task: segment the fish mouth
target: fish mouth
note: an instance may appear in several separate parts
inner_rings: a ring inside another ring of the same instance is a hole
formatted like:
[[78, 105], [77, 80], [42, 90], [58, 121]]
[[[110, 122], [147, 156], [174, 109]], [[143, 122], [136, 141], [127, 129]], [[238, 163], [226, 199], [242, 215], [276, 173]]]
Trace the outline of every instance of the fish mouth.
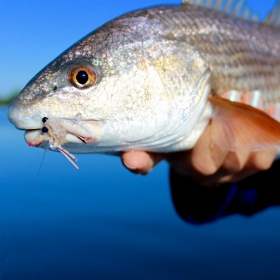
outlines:
[[41, 128], [31, 129], [27, 129], [24, 137], [29, 146], [34, 146], [44, 148], [50, 148], [61, 153], [76, 169], [80, 169], [76, 164], [77, 158], [68, 150], [62, 146], [65, 144], [70, 143], [73, 149], [73, 144], [78, 146], [83, 145], [90, 143], [98, 142], [97, 137], [92, 137], [92, 132], [96, 133], [97, 131], [101, 132], [101, 126], [99, 122], [90, 120], [84, 121], [70, 119], [50, 118], [45, 117], [42, 119], [43, 127]]
[[[18, 98], [15, 98], [9, 106], [8, 113], [8, 120], [18, 129], [26, 131], [24, 137], [26, 142], [31, 146], [40, 146], [44, 142], [51, 140], [55, 141], [52, 136], [61, 134], [61, 140], [59, 144], [69, 143], [78, 144], [84, 144], [93, 143], [99, 141], [99, 137], [103, 131], [102, 121], [93, 119], [83, 119], [79, 117], [69, 118], [46, 116], [47, 123], [44, 123], [42, 114], [38, 111], [23, 105]], [[46, 126], [51, 133], [43, 133], [42, 128]]]
[[[51, 140], [51, 137], [46, 134], [43, 134], [41, 127], [40, 129], [31, 129], [25, 130], [25, 134], [24, 136], [26, 143], [30, 146], [36, 146], [38, 147], [42, 145], [42, 143]], [[86, 136], [80, 135], [74, 132], [68, 131], [66, 131], [66, 139], [65, 143], [66, 143], [87, 144], [97, 142], [97, 139], [90, 136]]]
[[47, 118], [47, 121], [40, 127], [30, 129], [26, 129], [24, 137], [29, 146], [36, 146], [45, 147], [49, 144], [51, 146], [62, 145], [68, 143], [81, 145], [98, 142], [100, 139], [100, 135], [103, 129], [99, 121], [87, 120], [78, 121], [74, 119], [51, 118]]
[[[52, 137], [42, 129], [30, 129], [25, 131], [25, 140], [28, 144], [30, 146], [34, 146], [44, 148], [50, 147], [52, 150], [56, 150], [62, 154], [76, 169], [80, 169], [79, 168], [75, 162], [77, 161], [77, 158], [66, 149], [62, 147], [62, 144], [69, 142], [76, 143], [85, 144], [89, 142], [96, 142], [90, 137], [86, 137], [78, 134], [74, 132], [67, 131], [65, 130], [63, 135], [64, 137], [63, 142], [56, 141], [56, 138]], [[43, 127], [47, 129], [47, 126]]]

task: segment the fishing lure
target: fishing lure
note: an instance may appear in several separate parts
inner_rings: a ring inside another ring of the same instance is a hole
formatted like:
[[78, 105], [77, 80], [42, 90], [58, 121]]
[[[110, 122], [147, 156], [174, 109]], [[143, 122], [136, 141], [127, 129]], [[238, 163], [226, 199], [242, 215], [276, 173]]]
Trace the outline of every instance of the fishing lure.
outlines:
[[62, 122], [57, 118], [51, 118], [43, 117], [42, 121], [44, 125], [41, 130], [43, 132], [37, 136], [34, 140], [34, 141], [28, 143], [29, 146], [40, 146], [43, 141], [49, 141], [49, 146], [52, 150], [56, 150], [60, 152], [76, 169], [80, 169], [79, 168], [75, 163], [74, 161], [77, 161], [77, 158], [72, 154], [64, 148], [62, 146], [63, 144], [68, 142], [66, 138], [67, 131], [66, 130], [63, 126]]

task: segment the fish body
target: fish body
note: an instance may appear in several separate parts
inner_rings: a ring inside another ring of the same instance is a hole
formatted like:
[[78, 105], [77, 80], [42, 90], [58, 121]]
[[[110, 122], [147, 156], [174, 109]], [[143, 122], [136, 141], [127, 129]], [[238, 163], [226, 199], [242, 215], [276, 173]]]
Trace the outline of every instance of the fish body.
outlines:
[[[274, 12], [268, 22], [250, 21], [230, 15], [225, 12], [188, 3], [178, 5], [153, 7], [126, 14], [109, 22], [82, 39], [59, 56], [34, 77], [19, 94], [9, 107], [8, 117], [17, 128], [26, 130], [25, 138], [29, 145], [43, 147], [61, 145], [71, 152], [78, 153], [109, 153], [134, 149], [161, 152], [168, 152], [191, 149], [211, 120], [213, 127], [213, 141], [223, 148], [230, 150], [242, 148], [253, 150], [279, 147], [280, 141], [280, 89], [280, 27], [272, 21], [279, 21]], [[47, 122], [41, 122], [44, 117], [48, 118]], [[279, 11], [279, 0], [275, 10]], [[45, 127], [45, 135], [41, 130]]]

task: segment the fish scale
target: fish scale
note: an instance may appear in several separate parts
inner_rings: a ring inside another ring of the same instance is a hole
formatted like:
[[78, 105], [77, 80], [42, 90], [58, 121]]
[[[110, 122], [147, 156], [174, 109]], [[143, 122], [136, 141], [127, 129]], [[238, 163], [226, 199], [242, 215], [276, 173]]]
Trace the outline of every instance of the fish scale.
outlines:
[[[263, 93], [262, 96], [267, 106], [273, 103], [280, 102], [280, 28], [271, 27], [264, 23], [250, 22], [240, 19], [202, 7], [195, 7], [185, 3], [183, 6], [169, 7], [164, 6], [133, 13], [128, 16], [133, 17], [149, 17], [161, 23], [164, 34], [158, 35], [185, 41], [196, 47], [209, 64], [213, 76], [212, 85], [213, 90], [219, 93], [234, 89], [245, 93], [249, 91], [259, 90]], [[158, 10], [163, 11], [158, 14]], [[123, 19], [128, 18], [125, 15]]]

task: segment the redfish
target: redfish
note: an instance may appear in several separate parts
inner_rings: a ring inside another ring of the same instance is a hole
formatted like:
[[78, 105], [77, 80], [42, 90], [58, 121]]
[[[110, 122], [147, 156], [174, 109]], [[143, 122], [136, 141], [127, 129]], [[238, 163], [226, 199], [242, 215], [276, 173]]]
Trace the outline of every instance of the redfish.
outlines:
[[71, 161], [77, 159], [70, 153], [115, 153], [126, 150], [142, 150], [158, 152], [169, 152], [192, 149], [207, 125], [211, 122], [213, 142], [222, 148], [231, 151], [242, 149], [251, 151], [280, 148], [280, 0], [264, 21], [260, 22], [244, 2], [219, 0], [196, 1], [190, 0], [178, 5], [158, 6], [131, 12], [112, 20], [79, 41], [63, 53], [48, 65], [31, 80], [10, 105], [8, 115], [11, 122], [19, 129], [26, 130], [25, 139], [30, 146], [50, 147], [61, 152]]

